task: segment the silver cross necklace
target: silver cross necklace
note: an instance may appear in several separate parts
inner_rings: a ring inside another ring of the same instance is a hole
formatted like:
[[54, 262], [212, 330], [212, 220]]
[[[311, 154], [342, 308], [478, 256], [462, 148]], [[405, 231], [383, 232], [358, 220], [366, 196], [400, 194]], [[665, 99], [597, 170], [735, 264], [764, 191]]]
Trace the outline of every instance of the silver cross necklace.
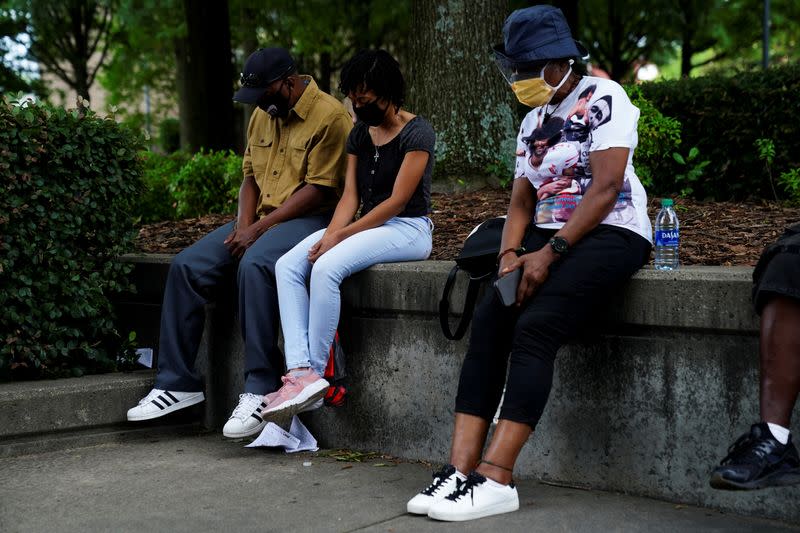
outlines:
[[377, 167], [380, 156], [379, 151], [379, 145], [376, 141], [378, 131], [378, 127], [375, 127], [375, 137], [372, 137], [373, 144], [375, 148], [375, 153], [373, 157], [374, 161], [373, 167], [370, 173], [374, 175]]

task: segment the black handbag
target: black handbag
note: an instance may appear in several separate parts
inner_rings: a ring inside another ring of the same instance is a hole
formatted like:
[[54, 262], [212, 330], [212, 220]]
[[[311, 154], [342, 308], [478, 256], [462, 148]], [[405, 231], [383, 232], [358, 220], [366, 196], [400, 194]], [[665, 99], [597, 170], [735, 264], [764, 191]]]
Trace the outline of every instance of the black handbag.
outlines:
[[[460, 340], [464, 335], [471, 321], [477, 297], [482, 282], [492, 276], [496, 270], [497, 257], [500, 252], [501, 243], [505, 217], [498, 217], [484, 221], [475, 228], [466, 239], [459, 255], [456, 259], [456, 264], [451, 270], [448, 276], [439, 305], [439, 314], [441, 327], [444, 334], [449, 340]], [[449, 322], [450, 304], [450, 295], [457, 275], [460, 270], [466, 271], [470, 279], [465, 299], [464, 308], [455, 333], [451, 331]]]

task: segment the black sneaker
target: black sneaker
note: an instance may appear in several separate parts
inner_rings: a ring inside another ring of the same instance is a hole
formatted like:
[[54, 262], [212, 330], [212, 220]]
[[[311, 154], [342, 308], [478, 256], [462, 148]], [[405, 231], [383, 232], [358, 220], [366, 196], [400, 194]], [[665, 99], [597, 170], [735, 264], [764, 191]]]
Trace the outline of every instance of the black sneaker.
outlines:
[[710, 483], [713, 488], [727, 490], [751, 490], [774, 486], [782, 486], [800, 483], [800, 459], [790, 437], [786, 445], [782, 444], [773, 437], [767, 424], [763, 422], [752, 426], [750, 432], [741, 436], [729, 449], [728, 454], [712, 472]]

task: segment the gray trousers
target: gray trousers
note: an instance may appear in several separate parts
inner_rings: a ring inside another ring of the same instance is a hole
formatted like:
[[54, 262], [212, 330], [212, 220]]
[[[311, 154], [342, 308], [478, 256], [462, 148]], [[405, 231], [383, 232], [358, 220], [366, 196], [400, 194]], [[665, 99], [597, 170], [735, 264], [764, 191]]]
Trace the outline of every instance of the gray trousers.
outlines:
[[222, 241], [233, 231], [233, 221], [210, 233], [177, 255], [171, 264], [165, 291], [162, 310], [157, 374], [154, 388], [189, 392], [202, 390], [202, 382], [194, 367], [205, 320], [205, 306], [222, 290], [233, 287], [234, 275], [236, 280], [240, 326], [245, 348], [245, 392], [262, 395], [277, 389], [284, 369], [284, 357], [277, 345], [279, 322], [279, 312], [275, 274], [275, 263], [285, 253], [313, 232], [326, 227], [330, 216], [311, 216], [284, 222], [268, 230], [248, 249], [240, 260], [231, 256]]

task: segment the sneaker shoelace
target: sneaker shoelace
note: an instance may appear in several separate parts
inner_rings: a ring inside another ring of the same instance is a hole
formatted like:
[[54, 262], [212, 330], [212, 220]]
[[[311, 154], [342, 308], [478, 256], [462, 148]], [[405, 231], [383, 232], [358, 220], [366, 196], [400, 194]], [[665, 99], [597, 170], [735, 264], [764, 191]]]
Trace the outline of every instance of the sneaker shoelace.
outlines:
[[297, 383], [297, 377], [294, 375], [290, 373], [281, 377], [281, 381], [285, 384], [289, 384], [293, 385]]
[[452, 501], [456, 502], [462, 497], [469, 493], [471, 502], [474, 506], [474, 488], [479, 485], [483, 484], [487, 479], [482, 476], [474, 472], [471, 472], [464, 481], [457, 479], [456, 482], [456, 489], [449, 495], [445, 497]]
[[239, 403], [231, 415], [231, 418], [239, 418], [243, 419], [249, 417], [261, 403], [261, 397], [255, 394], [249, 393], [244, 393], [239, 395]]
[[766, 439], [759, 439], [753, 438], [752, 434], [748, 433], [740, 437], [728, 450], [728, 454], [721, 462], [722, 466], [735, 461], [746, 464], [757, 464], [762, 462], [766, 456], [772, 452], [774, 445]]
[[421, 493], [432, 497], [443, 485], [447, 478], [454, 474], [455, 468], [450, 465], [446, 465], [439, 471], [433, 474], [434, 481], [425, 489]]

